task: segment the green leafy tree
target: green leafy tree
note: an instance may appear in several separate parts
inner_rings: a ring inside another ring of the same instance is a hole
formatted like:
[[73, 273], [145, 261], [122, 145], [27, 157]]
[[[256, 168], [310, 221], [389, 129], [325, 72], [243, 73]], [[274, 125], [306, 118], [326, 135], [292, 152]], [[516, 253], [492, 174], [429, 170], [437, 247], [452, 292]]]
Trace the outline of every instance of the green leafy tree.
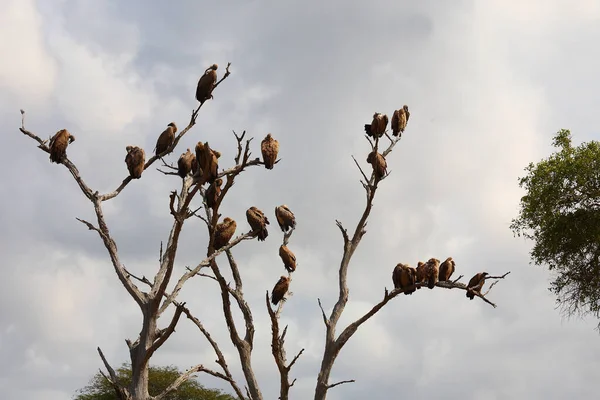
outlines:
[[547, 265], [554, 275], [549, 290], [557, 296], [557, 302], [566, 316], [593, 314], [596, 318], [600, 318], [600, 143], [596, 141], [586, 142], [577, 147], [572, 147], [570, 130], [562, 130], [558, 131], [552, 142], [557, 149], [551, 156], [527, 167], [527, 176], [519, 178], [519, 186], [527, 191], [521, 200], [519, 217], [512, 221], [511, 228], [515, 234], [533, 240], [534, 244], [531, 254], [532, 261], [537, 265]]
[[[217, 389], [208, 389], [204, 387], [197, 381], [193, 379], [189, 379], [180, 385], [177, 390], [168, 394], [165, 400], [233, 400], [233, 397]], [[94, 375], [89, 384], [82, 389], [78, 390], [79, 394], [74, 397], [74, 400], [119, 400], [114, 387], [105, 376], [99, 372]], [[161, 393], [177, 379], [181, 376], [182, 372], [173, 366], [166, 366], [162, 367], [154, 366], [149, 366], [149, 392], [152, 397]], [[125, 385], [129, 385], [131, 381], [132, 375], [130, 364], [124, 364], [116, 372], [120, 382]]]

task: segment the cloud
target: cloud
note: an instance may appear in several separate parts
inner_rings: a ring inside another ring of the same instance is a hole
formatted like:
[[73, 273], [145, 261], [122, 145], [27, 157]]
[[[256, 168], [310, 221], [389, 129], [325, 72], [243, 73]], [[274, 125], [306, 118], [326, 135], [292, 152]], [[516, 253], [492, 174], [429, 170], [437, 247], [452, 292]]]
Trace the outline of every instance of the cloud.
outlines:
[[[522, 194], [516, 183], [526, 164], [549, 154], [551, 134], [563, 127], [572, 127], [576, 140], [594, 138], [597, 59], [588, 50], [597, 40], [598, 5], [591, 1], [572, 5], [559, 0], [518, 6], [508, 3], [433, 2], [309, 2], [302, 5], [247, 3], [232, 8], [205, 2], [183, 2], [176, 6], [134, 2], [59, 2], [55, 4], [7, 1], [0, 19], [9, 34], [0, 38], [0, 48], [20, 61], [0, 63], [0, 97], [6, 167], [0, 173], [6, 191], [0, 192], [3, 285], [0, 294], [0, 357], [13, 361], [0, 368], [0, 386], [8, 399], [66, 398], [85, 385], [101, 365], [95, 349], [99, 345], [115, 367], [128, 360], [124, 338], [135, 339], [140, 329], [140, 311], [118, 282], [99, 237], [73, 218], [95, 220], [91, 206], [63, 166], [53, 164], [21, 133], [19, 108], [25, 108], [25, 126], [45, 139], [65, 126], [78, 137], [67, 152], [89, 185], [100, 192], [113, 191], [126, 176], [125, 145], [140, 145], [149, 157], [159, 135], [171, 120], [185, 127], [195, 104], [193, 92], [201, 71], [216, 61], [221, 77], [229, 60], [232, 73], [203, 107], [196, 125], [165, 160], [171, 163], [200, 139], [222, 152], [220, 168], [232, 166], [236, 150], [231, 130], [248, 132], [253, 156], [260, 155], [260, 142], [268, 132], [280, 141], [282, 161], [271, 171], [254, 167], [237, 179], [220, 212], [238, 221], [237, 234], [248, 231], [245, 210], [255, 204], [271, 219], [267, 242], [245, 241], [233, 251], [244, 279], [244, 294], [253, 311], [256, 328], [253, 364], [266, 399], [277, 397], [276, 370], [270, 350], [270, 328], [264, 297], [284, 271], [277, 252], [282, 234], [275, 221], [274, 207], [286, 203], [295, 213], [299, 224], [289, 245], [299, 260], [281, 322], [288, 325], [287, 346], [288, 360], [302, 348], [306, 350], [292, 371], [294, 399], [311, 397], [323, 350], [324, 329], [317, 298], [329, 313], [338, 297], [336, 283], [343, 242], [334, 220], [339, 219], [351, 234], [366, 202], [352, 156], [369, 172], [363, 128], [375, 111], [390, 113], [407, 103], [412, 113], [406, 132], [387, 161], [392, 174], [380, 185], [363, 241], [353, 257], [349, 275], [350, 299], [337, 332], [381, 300], [395, 264], [452, 255], [464, 282], [479, 271], [512, 273], [489, 294], [497, 309], [479, 301], [467, 301], [462, 291], [421, 289], [410, 296], [399, 296], [361, 327], [342, 350], [332, 372], [331, 382], [356, 378], [356, 383], [337, 386], [327, 396], [333, 400], [388, 397], [401, 389], [406, 397], [442, 399], [558, 398], [591, 396], [600, 353], [593, 321], [562, 321], [548, 288], [548, 271], [528, 265], [529, 243], [514, 238], [508, 228]], [[152, 277], [157, 268], [160, 242], [166, 242], [173, 220], [167, 211], [169, 191], [180, 189], [181, 178], [159, 174], [154, 165], [103, 208], [124, 263], [133, 273]], [[196, 277], [188, 282], [179, 296], [219, 341], [236, 378], [242, 378], [239, 362], [222, 317], [219, 289], [212, 279]], [[158, 365], [176, 364], [181, 370], [202, 362], [213, 365], [214, 355], [193, 324], [183, 318], [175, 334], [152, 359]], [[186, 222], [179, 248], [174, 279], [203, 258], [207, 232], [201, 220]], [[222, 380], [201, 376], [204, 385], [229, 389]], [[225, 256], [217, 259], [228, 280], [232, 280]], [[167, 326], [167, 312], [158, 325]]]

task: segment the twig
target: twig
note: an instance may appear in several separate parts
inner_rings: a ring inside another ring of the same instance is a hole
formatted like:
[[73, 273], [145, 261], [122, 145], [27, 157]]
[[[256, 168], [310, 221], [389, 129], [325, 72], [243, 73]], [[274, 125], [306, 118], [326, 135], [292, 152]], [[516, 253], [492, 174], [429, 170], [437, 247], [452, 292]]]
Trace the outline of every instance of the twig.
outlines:
[[129, 393], [128, 393], [127, 389], [121, 386], [115, 371], [110, 365], [104, 355], [100, 347], [97, 347], [97, 350], [103, 362], [103, 363], [109, 374], [111, 379], [109, 380], [115, 389], [124, 399], [129, 397]]
[[354, 156], [352, 154], [352, 157], [354, 161], [359, 169], [364, 179], [364, 182], [368, 184], [369, 180], [358, 162]]
[[337, 220], [335, 220], [336, 224], [340, 230], [343, 236], [345, 247], [350, 242], [347, 231], [343, 226], [341, 222]]
[[327, 389], [330, 389], [342, 384], [349, 383], [353, 383], [356, 381], [353, 379], [349, 380], [346, 380], [335, 383], [334, 384], [328, 385]]
[[325, 312], [322, 305], [320, 298], [318, 298], [318, 304], [321, 310], [324, 323], [327, 327], [329, 325], [329, 321], [328, 320]]

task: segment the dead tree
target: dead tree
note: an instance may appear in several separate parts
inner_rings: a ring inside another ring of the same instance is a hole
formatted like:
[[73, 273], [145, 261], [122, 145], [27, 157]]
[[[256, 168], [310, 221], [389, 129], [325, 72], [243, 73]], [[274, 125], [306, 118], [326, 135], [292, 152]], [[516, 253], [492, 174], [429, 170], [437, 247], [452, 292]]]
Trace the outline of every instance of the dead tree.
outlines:
[[[255, 328], [252, 311], [244, 296], [242, 275], [232, 251], [239, 243], [257, 238], [260, 229], [240, 234], [216, 245], [214, 240], [223, 241], [220, 208], [223, 200], [229, 193], [237, 177], [248, 168], [266, 164], [259, 158], [252, 159], [250, 149], [253, 138], [245, 140], [246, 132], [239, 136], [233, 131], [237, 144], [237, 152], [234, 165], [219, 172], [216, 165], [221, 153], [211, 149], [208, 143], [198, 143], [196, 167], [182, 179], [180, 190], [171, 192], [167, 204], [173, 221], [164, 252], [161, 246], [158, 270], [152, 281], [127, 270], [120, 259], [117, 245], [111, 235], [103, 214], [102, 203], [117, 197], [128, 185], [132, 178], [128, 175], [114, 191], [102, 194], [87, 185], [76, 167], [65, 154], [61, 156], [55, 150], [53, 157], [69, 171], [83, 193], [93, 204], [97, 225], [78, 218], [85, 226], [99, 235], [107, 251], [118, 279], [140, 308], [143, 318], [139, 335], [134, 341], [126, 339], [131, 360], [132, 382], [127, 387], [118, 381], [115, 372], [99, 347], [98, 352], [108, 375], [102, 373], [113, 386], [119, 398], [123, 400], [163, 400], [194, 374], [202, 372], [227, 381], [240, 400], [262, 400], [263, 396], [252, 367]], [[347, 326], [336, 336], [337, 324], [349, 299], [347, 279], [351, 259], [363, 236], [378, 187], [389, 176], [386, 159], [403, 135], [391, 138], [385, 130], [385, 125], [365, 128], [371, 149], [368, 160], [374, 168], [369, 178], [355, 158], [354, 160], [362, 175], [361, 183], [366, 193], [366, 206], [351, 236], [340, 221], [336, 221], [343, 238], [343, 253], [339, 268], [339, 297], [328, 316], [318, 298], [325, 329], [325, 341], [324, 352], [315, 390], [315, 400], [324, 400], [329, 389], [344, 383], [355, 382], [351, 379], [331, 384], [329, 378], [336, 359], [343, 347], [360, 326], [401, 293], [422, 286], [423, 282], [390, 291], [384, 289], [383, 299], [364, 315]], [[199, 364], [190, 368], [178, 378], [162, 393], [151, 397], [148, 391], [148, 369], [151, 356], [169, 339], [183, 314], [195, 324], [216, 353], [218, 370]], [[192, 277], [208, 278], [215, 282], [220, 290], [223, 315], [229, 331], [229, 338], [237, 350], [244, 379], [243, 385], [235, 381], [218, 343], [198, 317], [191, 312], [184, 302], [176, 301], [183, 286]], [[278, 291], [278, 299], [273, 292], [270, 299], [278, 305], [275, 311], [269, 301], [269, 291], [266, 292], [266, 304], [271, 323], [271, 351], [280, 374], [280, 400], [287, 400], [295, 379], [290, 381], [290, 371], [305, 349], [300, 349], [291, 361], [287, 361], [285, 346], [287, 326], [280, 330], [279, 321], [295, 268], [295, 257], [287, 247], [295, 228], [295, 223], [283, 225], [275, 220], [284, 232], [282, 245], [288, 276], [281, 276], [286, 287]], [[189, 218], [200, 218], [205, 224], [209, 234], [206, 257], [180, 277], [169, 294], [166, 289], [172, 278], [180, 235], [184, 224]], [[213, 99], [212, 92], [230, 73], [228, 63], [224, 76], [210, 88], [217, 66], [213, 65], [206, 70], [200, 105], [193, 111], [189, 123], [174, 139], [167, 149], [149, 159], [144, 166], [145, 171], [160, 158], [164, 175], [182, 175], [178, 168], [164, 161], [163, 157], [173, 152], [180, 140], [195, 124], [201, 107], [208, 99]], [[25, 112], [21, 110], [22, 117], [21, 132], [38, 142], [38, 148], [50, 154], [53, 141], [44, 140], [25, 128]], [[454, 281], [437, 282], [435, 286], [450, 289], [473, 290], [460, 282], [462, 275]], [[159, 319], [173, 305], [174, 311], [166, 327], [159, 329]], [[241, 311], [245, 327], [238, 327], [233, 316], [234, 305]], [[213, 185], [222, 180], [226, 182], [217, 197], [214, 187], [204, 188], [205, 183]], [[485, 297], [496, 280], [484, 294], [474, 291], [475, 295], [492, 306], [497, 306]], [[390, 144], [381, 154], [377, 152], [384, 135]], [[229, 273], [219, 263], [219, 256], [225, 253]], [[192, 202], [200, 194], [203, 206], [193, 207]], [[487, 276], [486, 279], [503, 279], [508, 273], [501, 276]], [[225, 275], [230, 273], [233, 278], [233, 285], [229, 284]], [[405, 105], [406, 115], [402, 132], [408, 120], [408, 110]], [[135, 282], [143, 284], [147, 291], [140, 289]]]

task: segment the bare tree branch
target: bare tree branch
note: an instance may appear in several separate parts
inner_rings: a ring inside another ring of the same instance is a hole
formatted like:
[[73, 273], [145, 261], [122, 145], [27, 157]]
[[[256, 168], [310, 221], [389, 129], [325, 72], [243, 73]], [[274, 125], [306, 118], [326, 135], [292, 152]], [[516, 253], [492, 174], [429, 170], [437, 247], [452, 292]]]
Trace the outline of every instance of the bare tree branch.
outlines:
[[161, 400], [165, 399], [168, 394], [172, 392], [178, 388], [182, 384], [186, 381], [194, 374], [199, 372], [203, 372], [213, 376], [224, 380], [229, 382], [230, 380], [227, 376], [207, 368], [200, 364], [200, 365], [195, 366], [179, 376], [175, 381], [160, 394], [151, 398], [153, 400]]
[[327, 389], [330, 389], [342, 384], [349, 383], [353, 383], [356, 381], [353, 379], [349, 380], [346, 380], [335, 383], [334, 384], [328, 385]]
[[103, 374], [101, 370], [100, 371], [107, 379], [113, 386], [115, 390], [122, 399], [126, 399], [129, 398], [129, 393], [127, 389], [121, 385], [119, 381], [115, 371], [110, 365], [104, 355], [100, 347], [97, 347], [97, 350], [102, 360], [102, 361], [110, 376], [110, 379]]

